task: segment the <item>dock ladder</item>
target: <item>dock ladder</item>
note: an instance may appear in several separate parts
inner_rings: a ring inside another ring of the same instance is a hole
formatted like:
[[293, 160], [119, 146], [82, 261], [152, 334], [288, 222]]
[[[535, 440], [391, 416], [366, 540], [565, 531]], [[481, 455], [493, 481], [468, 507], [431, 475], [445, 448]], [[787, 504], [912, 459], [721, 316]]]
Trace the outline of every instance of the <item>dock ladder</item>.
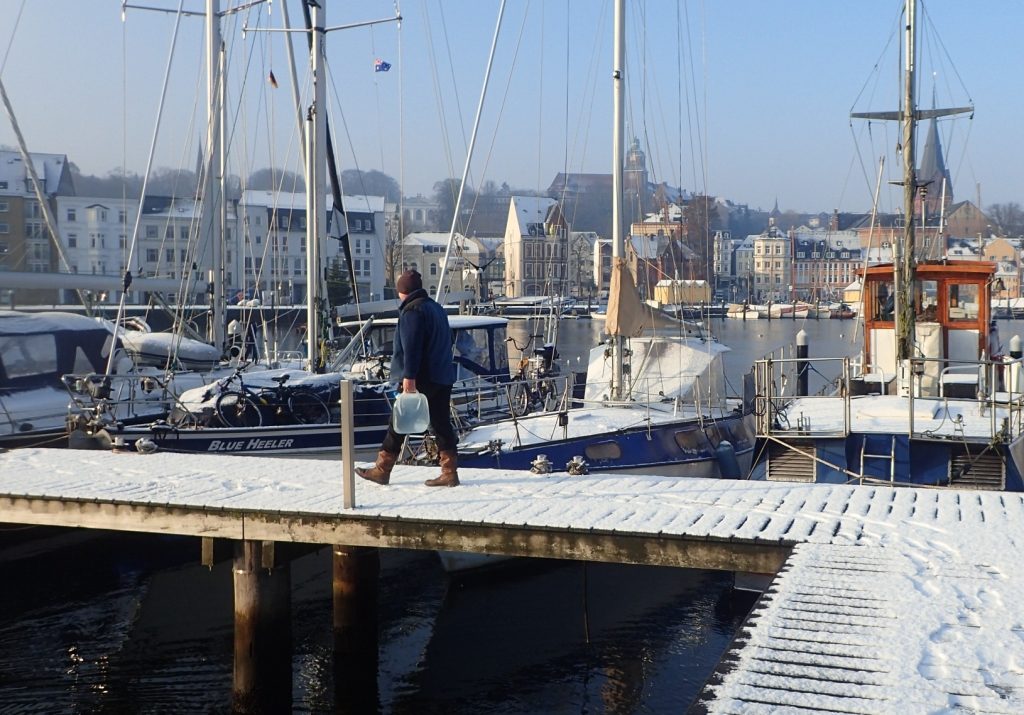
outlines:
[[888, 454], [882, 453], [867, 453], [869, 437], [865, 436], [862, 442], [860, 460], [860, 479], [862, 483], [866, 476], [865, 471], [865, 466], [866, 460], [888, 460], [889, 464], [889, 475], [891, 484], [895, 482], [895, 469], [896, 435], [890, 435], [890, 450]]

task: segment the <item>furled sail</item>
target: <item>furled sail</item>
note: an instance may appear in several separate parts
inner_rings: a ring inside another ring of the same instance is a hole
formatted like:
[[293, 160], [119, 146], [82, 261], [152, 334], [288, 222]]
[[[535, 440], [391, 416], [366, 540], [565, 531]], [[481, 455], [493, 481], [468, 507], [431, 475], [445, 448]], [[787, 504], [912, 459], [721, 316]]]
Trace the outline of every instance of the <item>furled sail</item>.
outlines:
[[647, 326], [647, 314], [637, 292], [633, 278], [625, 259], [619, 257], [614, 259], [610, 278], [609, 299], [605, 332], [610, 335], [620, 335], [630, 337], [639, 337]]

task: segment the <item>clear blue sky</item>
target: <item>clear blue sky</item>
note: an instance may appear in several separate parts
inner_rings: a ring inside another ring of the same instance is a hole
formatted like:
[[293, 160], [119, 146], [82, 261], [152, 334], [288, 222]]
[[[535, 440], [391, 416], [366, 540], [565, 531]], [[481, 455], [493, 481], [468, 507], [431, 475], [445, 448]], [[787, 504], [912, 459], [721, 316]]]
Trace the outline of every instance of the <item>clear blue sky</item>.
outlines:
[[[894, 109], [898, 98], [899, 0], [682, 1], [627, 0], [629, 132], [641, 138], [655, 178], [757, 207], [801, 210], [868, 210], [880, 154], [887, 153], [887, 179], [898, 176], [895, 127], [857, 122], [851, 131], [849, 111]], [[434, 181], [461, 174], [500, 1], [496, 0], [403, 0], [403, 23], [336, 32], [328, 37], [333, 115], [341, 168], [380, 169], [404, 181], [405, 194], [431, 193]], [[118, 0], [53, 0], [26, 3], [15, 28], [22, 0], [0, 0], [0, 58], [7, 56], [2, 75], [31, 151], [66, 153], [85, 173], [104, 174], [121, 165], [140, 173], [146, 165], [175, 16], [131, 10], [122, 24]], [[544, 189], [561, 170], [608, 173], [610, 162], [611, 3], [606, 0], [508, 0], [473, 163], [471, 183], [493, 180], [521, 188]], [[922, 105], [930, 105], [933, 85], [940, 104], [975, 102], [974, 121], [941, 123], [957, 199], [975, 199], [980, 182], [983, 205], [1024, 200], [1024, 96], [1022, 92], [1024, 4], [1018, 0], [935, 0], [924, 5]], [[298, 171], [295, 119], [282, 35], [248, 32], [243, 40], [240, 18], [225, 22], [235, 134], [230, 171], [241, 175], [270, 163]], [[154, 166], [193, 168], [205, 118], [201, 18], [185, 18], [181, 25]], [[327, 0], [328, 26], [391, 16], [394, 2]], [[255, 10], [246, 15], [248, 26], [281, 27], [280, 1], [271, 12]], [[6, 118], [0, 120], [0, 144], [15, 145]], [[895, 189], [884, 188], [882, 209], [900, 204]], [[302, 23], [298, 2], [288, 0], [293, 26]], [[390, 73], [373, 73], [377, 56], [392, 64]], [[272, 69], [281, 87], [273, 91], [265, 79]], [[201, 0], [189, 0], [185, 9], [202, 10]], [[306, 74], [300, 66], [299, 84], [306, 96]], [[151, 0], [174, 9], [178, 0]]]

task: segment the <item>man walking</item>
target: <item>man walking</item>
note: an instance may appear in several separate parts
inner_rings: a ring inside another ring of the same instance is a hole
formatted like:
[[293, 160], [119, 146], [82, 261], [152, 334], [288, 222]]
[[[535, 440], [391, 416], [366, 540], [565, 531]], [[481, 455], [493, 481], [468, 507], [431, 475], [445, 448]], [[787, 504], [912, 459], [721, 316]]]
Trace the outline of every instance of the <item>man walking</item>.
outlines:
[[[399, 380], [402, 392], [422, 392], [428, 400], [430, 424], [436, 438], [441, 469], [440, 477], [425, 481], [426, 486], [458, 486], [456, 439], [450, 419], [451, 390], [455, 379], [451, 332], [447, 316], [442, 306], [432, 299], [423, 288], [421, 275], [412, 269], [401, 275], [396, 284], [400, 305], [390, 370], [392, 379]], [[360, 467], [355, 470], [360, 477], [384, 485], [389, 483], [390, 475], [401, 450], [404, 436], [395, 433], [393, 417], [374, 466], [367, 468]]]

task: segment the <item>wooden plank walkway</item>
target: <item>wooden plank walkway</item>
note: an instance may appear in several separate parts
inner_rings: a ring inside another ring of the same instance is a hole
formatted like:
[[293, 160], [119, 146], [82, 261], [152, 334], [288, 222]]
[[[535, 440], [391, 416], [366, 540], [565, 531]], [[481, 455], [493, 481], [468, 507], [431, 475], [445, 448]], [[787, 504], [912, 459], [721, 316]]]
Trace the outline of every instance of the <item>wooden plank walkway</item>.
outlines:
[[0, 520], [229, 538], [473, 551], [779, 573], [730, 655], [731, 663], [708, 689], [700, 706], [709, 712], [936, 712], [941, 711], [1024, 712], [1024, 565], [1019, 557], [1024, 540], [1024, 494], [724, 481], [638, 476], [540, 476], [502, 471], [462, 470], [463, 487], [431, 490], [421, 483], [437, 470], [409, 467], [395, 469], [391, 486], [357, 483], [355, 509], [343, 509], [340, 464], [331, 461], [158, 454], [146, 455], [56, 450], [21, 450], [0, 454]]

